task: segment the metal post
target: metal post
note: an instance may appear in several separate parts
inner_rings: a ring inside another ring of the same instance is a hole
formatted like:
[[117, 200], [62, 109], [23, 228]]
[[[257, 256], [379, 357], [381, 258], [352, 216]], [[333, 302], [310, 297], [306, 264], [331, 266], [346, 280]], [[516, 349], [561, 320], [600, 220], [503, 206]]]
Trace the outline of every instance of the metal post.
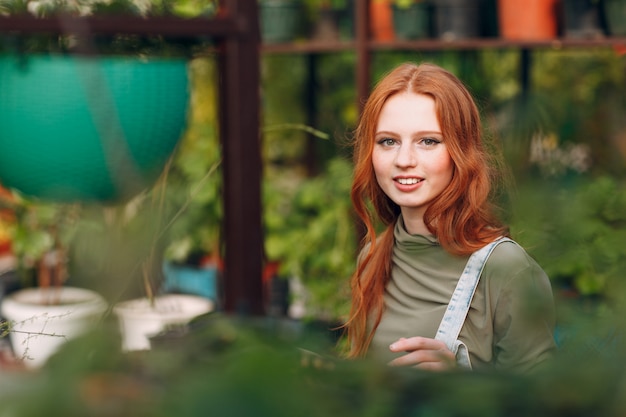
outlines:
[[227, 12], [238, 19], [242, 30], [239, 36], [226, 38], [223, 42], [220, 57], [220, 125], [224, 174], [224, 235], [225, 251], [224, 290], [224, 308], [227, 312], [251, 315], [264, 315], [264, 303], [262, 275], [263, 249], [261, 202], [261, 180], [262, 170], [259, 125], [260, 81], [260, 37], [258, 19], [257, 0], [225, 0], [224, 5]]
[[361, 0], [355, 1], [356, 43], [357, 62], [356, 69], [357, 93], [358, 107], [360, 112], [363, 108], [365, 101], [369, 94], [371, 73], [370, 75], [370, 59], [369, 36], [369, 4], [371, 0]]

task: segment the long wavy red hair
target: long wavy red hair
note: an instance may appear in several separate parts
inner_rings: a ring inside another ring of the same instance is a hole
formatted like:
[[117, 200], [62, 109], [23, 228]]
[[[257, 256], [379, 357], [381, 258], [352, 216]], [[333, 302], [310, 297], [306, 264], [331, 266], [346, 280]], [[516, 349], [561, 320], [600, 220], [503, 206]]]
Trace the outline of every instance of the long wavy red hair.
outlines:
[[[393, 229], [400, 213], [400, 207], [387, 197], [377, 183], [372, 164], [372, 156], [378, 119], [382, 108], [390, 97], [402, 91], [428, 95], [434, 99], [437, 117], [454, 166], [452, 179], [449, 185], [430, 205], [424, 214], [424, 221], [431, 233], [436, 236], [444, 249], [453, 254], [461, 256], [468, 255], [499, 236], [508, 235], [508, 231], [498, 220], [491, 200], [492, 184], [496, 174], [482, 140], [482, 131], [479, 111], [470, 93], [460, 80], [450, 72], [438, 66], [426, 63], [419, 65], [407, 63], [399, 66], [386, 75], [373, 90], [365, 106], [355, 133], [353, 148], [355, 165], [351, 196], [355, 211], [367, 230], [362, 244], [369, 249], [363, 251], [351, 281], [352, 295], [352, 304], [349, 318], [346, 324], [349, 346], [348, 357], [359, 357], [364, 356], [382, 316], [384, 305], [383, 294], [391, 273], [393, 242]], [[386, 229], [377, 238], [374, 226], [380, 220]]]

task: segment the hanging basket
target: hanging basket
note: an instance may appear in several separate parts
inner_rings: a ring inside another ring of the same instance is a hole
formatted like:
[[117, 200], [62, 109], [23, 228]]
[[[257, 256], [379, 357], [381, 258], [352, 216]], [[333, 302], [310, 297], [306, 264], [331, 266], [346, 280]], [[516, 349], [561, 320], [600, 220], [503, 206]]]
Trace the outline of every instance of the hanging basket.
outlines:
[[154, 183], [179, 140], [185, 126], [189, 99], [187, 63], [184, 59], [156, 59], [144, 60], [132, 57], [107, 57], [95, 58], [66, 55], [0, 56], [0, 183], [18, 190], [27, 195], [55, 201], [90, 201], [113, 202], [127, 199]]

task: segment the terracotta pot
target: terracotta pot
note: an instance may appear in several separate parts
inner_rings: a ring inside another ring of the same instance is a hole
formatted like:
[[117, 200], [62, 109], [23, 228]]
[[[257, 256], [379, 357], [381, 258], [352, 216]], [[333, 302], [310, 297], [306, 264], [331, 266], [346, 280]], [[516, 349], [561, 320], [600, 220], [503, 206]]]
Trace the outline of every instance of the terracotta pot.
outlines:
[[500, 33], [503, 38], [514, 40], [539, 40], [552, 39], [556, 37], [558, 28], [557, 21], [557, 4], [558, 0], [527, 0], [523, 1], [515, 0], [498, 0], [498, 12]]
[[373, 39], [379, 41], [390, 41], [395, 38], [393, 24], [393, 14], [390, 0], [371, 0], [369, 6], [370, 32]]

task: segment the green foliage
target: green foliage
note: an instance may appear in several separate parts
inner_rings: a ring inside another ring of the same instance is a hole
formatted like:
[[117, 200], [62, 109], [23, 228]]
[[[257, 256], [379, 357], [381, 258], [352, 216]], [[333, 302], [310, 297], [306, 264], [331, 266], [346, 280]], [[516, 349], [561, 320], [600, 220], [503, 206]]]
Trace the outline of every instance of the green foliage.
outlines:
[[529, 183], [520, 188], [515, 198], [515, 217], [512, 227], [513, 234], [533, 255], [544, 268], [557, 287], [566, 286], [586, 296], [593, 295], [609, 299], [614, 298], [616, 286], [620, 286], [626, 266], [626, 248], [622, 242], [626, 242], [626, 184], [610, 177], [601, 177], [593, 179], [582, 178], [571, 183], [546, 181]]
[[217, 2], [213, 0], [0, 0], [0, 14], [6, 15], [17, 14], [31, 14], [37, 17], [49, 17], [59, 13], [64, 13], [79, 16], [115, 14], [125, 14], [145, 16], [154, 16], [181, 13], [187, 16], [193, 16], [209, 12], [214, 12], [217, 8]]
[[424, 0], [391, 0], [391, 4], [401, 9], [406, 9], [410, 8], [413, 4], [422, 2]]
[[166, 258], [181, 262], [194, 254], [219, 254], [220, 227], [222, 218], [222, 186], [220, 165], [221, 153], [219, 141], [216, 85], [217, 73], [216, 62], [212, 57], [192, 60], [190, 66], [192, 97], [188, 128], [173, 158], [171, 168], [166, 179], [165, 217], [170, 224], [165, 237], [166, 243]]
[[336, 317], [345, 312], [347, 294], [340, 290], [347, 285], [354, 266], [356, 247], [356, 240], [349, 196], [352, 176], [351, 163], [339, 157], [330, 161], [323, 174], [287, 185], [288, 178], [283, 180], [276, 178], [265, 184], [265, 226], [267, 232], [265, 246], [268, 259], [281, 260], [281, 271], [283, 275], [300, 277], [311, 294], [311, 306], [315, 315]]
[[[30, 15], [40, 18], [50, 18], [62, 14], [79, 17], [90, 16], [116, 16], [121, 15], [145, 17], [166, 16], [175, 16], [184, 18], [214, 15], [217, 11], [218, 0], [0, 0], [0, 16], [23, 15]], [[200, 51], [205, 51], [208, 44], [206, 40], [186, 40], [166, 39], [160, 36], [142, 36], [126, 34], [90, 38], [88, 42], [80, 41], [74, 36], [42, 33], [5, 37], [0, 41], [0, 53], [5, 50], [32, 53], [69, 52], [84, 49], [101, 53], [173, 56], [191, 56]]]
[[17, 267], [22, 276], [24, 286], [31, 286], [37, 284], [35, 272], [39, 263], [45, 254], [55, 250], [65, 252], [72, 242], [79, 227], [82, 208], [77, 204], [65, 204], [42, 201], [25, 197], [13, 190], [11, 199], [0, 195], [0, 210], [5, 210], [13, 214], [8, 229], [8, 237], [11, 242], [11, 250], [17, 261]]
[[[224, 316], [214, 313], [195, 320], [185, 331], [172, 330], [155, 338], [151, 351], [124, 354], [119, 349], [120, 341], [113, 322], [107, 321], [86, 336], [69, 342], [38, 372], [18, 374], [0, 380], [0, 414], [18, 417], [51, 416], [191, 416], [200, 415], [277, 417], [284, 416], [402, 417], [406, 416], [531, 417], [622, 416], [626, 410], [623, 381], [625, 376], [623, 340], [602, 351], [585, 350], [580, 344], [565, 350], [551, 362], [528, 374], [497, 370], [429, 372], [410, 368], [394, 368], [369, 360], [349, 361], [338, 359], [324, 333], [282, 321]], [[571, 355], [572, 349], [586, 356]]]
[[313, 11], [317, 11], [321, 9], [345, 9], [348, 5], [350, 0], [305, 0], [306, 4], [309, 9]]
[[[321, 111], [314, 115], [316, 120], [309, 120], [302, 99], [306, 94], [306, 80], [307, 62], [300, 56], [265, 56], [263, 63], [264, 92], [263, 97], [263, 143], [265, 167], [263, 187], [264, 200], [265, 250], [269, 260], [281, 262], [281, 275], [285, 277], [300, 277], [310, 295], [307, 306], [311, 316], [337, 317], [344, 312], [349, 296], [342, 290], [347, 285], [354, 265], [356, 246], [356, 236], [350, 208], [349, 191], [351, 180], [351, 163], [341, 155], [341, 145], [346, 127], [355, 124], [356, 110], [350, 70], [354, 57], [351, 53], [327, 58], [322, 56], [316, 64], [320, 72], [317, 94]], [[320, 140], [319, 135], [310, 134], [311, 127], [329, 133], [330, 140]], [[298, 126], [308, 126], [308, 128], [286, 129]]]

